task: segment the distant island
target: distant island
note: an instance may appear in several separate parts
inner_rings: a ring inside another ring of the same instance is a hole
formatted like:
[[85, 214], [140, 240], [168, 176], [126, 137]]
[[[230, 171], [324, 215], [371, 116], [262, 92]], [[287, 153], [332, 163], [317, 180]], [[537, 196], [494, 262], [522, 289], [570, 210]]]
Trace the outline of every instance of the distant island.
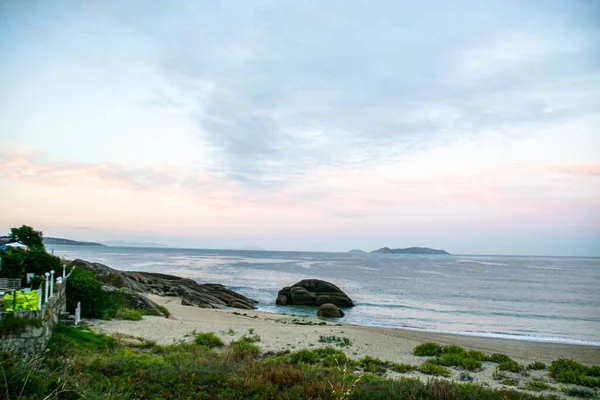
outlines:
[[79, 241], [62, 238], [48, 237], [43, 237], [43, 241], [45, 245], [61, 245], [84, 246], [104, 246], [103, 244], [94, 242], [89, 242]]
[[447, 251], [443, 250], [439, 250], [423, 247], [415, 247], [396, 249], [391, 249], [387, 247], [384, 247], [377, 250], [370, 252], [373, 253], [396, 254], [417, 254], [440, 255], [450, 255]]
[[362, 250], [357, 249], [353, 249], [349, 251], [348, 252], [348, 253], [365, 254], [366, 254], [366, 252]]
[[132, 242], [120, 240], [112, 240], [108, 241], [104, 241], [104, 245], [114, 247], [169, 247], [166, 245], [157, 243], [147, 242]]

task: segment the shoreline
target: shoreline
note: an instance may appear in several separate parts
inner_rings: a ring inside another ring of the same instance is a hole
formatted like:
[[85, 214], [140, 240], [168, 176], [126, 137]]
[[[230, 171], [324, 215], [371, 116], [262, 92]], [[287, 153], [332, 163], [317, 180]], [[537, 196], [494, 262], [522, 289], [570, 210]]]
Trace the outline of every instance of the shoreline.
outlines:
[[[343, 318], [336, 322], [345, 325], [363, 327], [389, 329], [396, 329], [404, 331], [412, 331], [425, 333], [429, 333], [437, 335], [450, 335], [463, 336], [477, 338], [484, 338], [504, 340], [511, 340], [527, 342], [556, 344], [561, 345], [574, 345], [581, 346], [600, 347], [600, 341], [589, 341], [578, 339], [554, 337], [545, 337], [521, 335], [513, 335], [504, 333], [484, 332], [462, 331], [431, 330], [409, 327], [403, 327], [369, 324], [361, 324], [353, 322], [344, 322]], [[265, 310], [260, 308], [256, 310], [252, 310], [268, 314], [280, 314], [300, 318], [311, 318], [310, 316], [281, 312]]]
[[341, 348], [350, 358], [360, 358], [368, 355], [387, 361], [412, 364], [422, 362], [424, 358], [412, 355], [413, 348], [424, 342], [434, 342], [444, 345], [458, 345], [468, 350], [477, 350], [486, 353], [503, 353], [524, 364], [539, 361], [549, 363], [560, 358], [569, 358], [587, 365], [600, 363], [600, 345], [550, 342], [424, 331], [414, 329], [358, 325], [331, 320], [258, 310], [222, 309], [206, 309], [181, 305], [181, 299], [177, 297], [163, 297], [155, 295], [146, 295], [152, 300], [168, 309], [172, 315], [172, 319], [157, 317], [146, 317], [141, 321], [114, 320], [110, 321], [95, 320], [89, 321], [91, 326], [108, 333], [121, 333], [153, 340], [163, 345], [190, 339], [192, 332], [214, 332], [226, 342], [237, 340], [251, 330], [262, 337], [260, 345], [264, 352], [294, 351], [298, 349], [323, 347], [331, 344], [320, 342], [320, 336], [348, 337], [352, 343], [351, 347]]

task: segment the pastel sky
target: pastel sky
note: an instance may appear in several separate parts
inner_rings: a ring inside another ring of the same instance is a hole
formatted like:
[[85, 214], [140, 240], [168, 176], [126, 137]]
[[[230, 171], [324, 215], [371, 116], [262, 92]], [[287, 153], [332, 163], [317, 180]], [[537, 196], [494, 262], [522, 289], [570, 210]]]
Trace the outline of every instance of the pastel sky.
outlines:
[[30, 1], [6, 0], [0, 4], [0, 233], [24, 223], [45, 231], [45, 235], [99, 241], [115, 239], [163, 243], [181, 247], [332, 251], [417, 246], [443, 248], [452, 253], [493, 254], [600, 255], [600, 2], [596, 0], [468, 1], [320, 1], [312, 0], [192, 1]]

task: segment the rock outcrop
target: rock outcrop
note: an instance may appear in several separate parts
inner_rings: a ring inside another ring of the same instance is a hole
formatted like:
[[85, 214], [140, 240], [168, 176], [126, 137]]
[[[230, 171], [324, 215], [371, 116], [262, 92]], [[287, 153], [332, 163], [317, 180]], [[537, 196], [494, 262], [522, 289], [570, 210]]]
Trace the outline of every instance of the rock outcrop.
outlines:
[[334, 284], [324, 281], [316, 279], [307, 279], [296, 283], [290, 287], [285, 287], [278, 292], [276, 303], [278, 305], [309, 305], [320, 306], [327, 303], [333, 304], [339, 307], [351, 307], [355, 305], [350, 298], [340, 289]]
[[165, 274], [145, 272], [120, 271], [99, 263], [93, 263], [78, 259], [71, 262], [70, 266], [76, 266], [93, 272], [103, 284], [118, 288], [125, 288], [134, 292], [149, 293], [164, 296], [177, 296], [182, 298], [182, 304], [204, 308], [220, 308], [231, 307], [243, 309], [255, 309], [258, 302], [228, 289], [220, 284], [198, 284], [195, 280]]
[[317, 316], [319, 317], [332, 318], [340, 318], [344, 316], [345, 315], [343, 311], [339, 309], [336, 305], [329, 303], [325, 303], [320, 306], [317, 312]]

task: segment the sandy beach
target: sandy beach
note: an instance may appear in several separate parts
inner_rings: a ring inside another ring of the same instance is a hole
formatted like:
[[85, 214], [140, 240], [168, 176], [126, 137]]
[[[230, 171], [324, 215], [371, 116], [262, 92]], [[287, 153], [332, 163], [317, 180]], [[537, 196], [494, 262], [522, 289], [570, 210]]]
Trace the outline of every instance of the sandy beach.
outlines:
[[[341, 348], [350, 358], [359, 359], [365, 356], [377, 357], [383, 360], [400, 363], [420, 364], [427, 358], [414, 356], [411, 351], [418, 345], [425, 342], [436, 342], [443, 345], [455, 344], [470, 350], [477, 350], [487, 353], [505, 353], [524, 365], [538, 360], [547, 363], [560, 358], [569, 358], [585, 364], [600, 364], [600, 347], [583, 345], [539, 342], [447, 334], [401, 329], [350, 325], [335, 321], [250, 310], [226, 309], [218, 310], [182, 306], [180, 298], [149, 295], [153, 301], [168, 308], [172, 315], [170, 319], [151, 316], [144, 317], [143, 321], [103, 320], [87, 321], [94, 329], [108, 333], [119, 333], [153, 340], [161, 344], [170, 344], [193, 339], [192, 332], [214, 332], [226, 343], [236, 340], [251, 330], [261, 337], [260, 346], [264, 352], [293, 351], [305, 348], [310, 349], [329, 345], [319, 341], [321, 336], [334, 336], [350, 339], [352, 346]], [[500, 383], [492, 378], [492, 373], [497, 365], [492, 363], [484, 363], [483, 371], [473, 373], [475, 381], [494, 387], [503, 387]], [[526, 375], [508, 373], [509, 377], [524, 380], [533, 377], [547, 379], [546, 371], [528, 371]], [[459, 371], [454, 370], [451, 379], [458, 379]], [[428, 378], [417, 372], [411, 372], [410, 375]], [[392, 378], [395, 373], [388, 372]]]

